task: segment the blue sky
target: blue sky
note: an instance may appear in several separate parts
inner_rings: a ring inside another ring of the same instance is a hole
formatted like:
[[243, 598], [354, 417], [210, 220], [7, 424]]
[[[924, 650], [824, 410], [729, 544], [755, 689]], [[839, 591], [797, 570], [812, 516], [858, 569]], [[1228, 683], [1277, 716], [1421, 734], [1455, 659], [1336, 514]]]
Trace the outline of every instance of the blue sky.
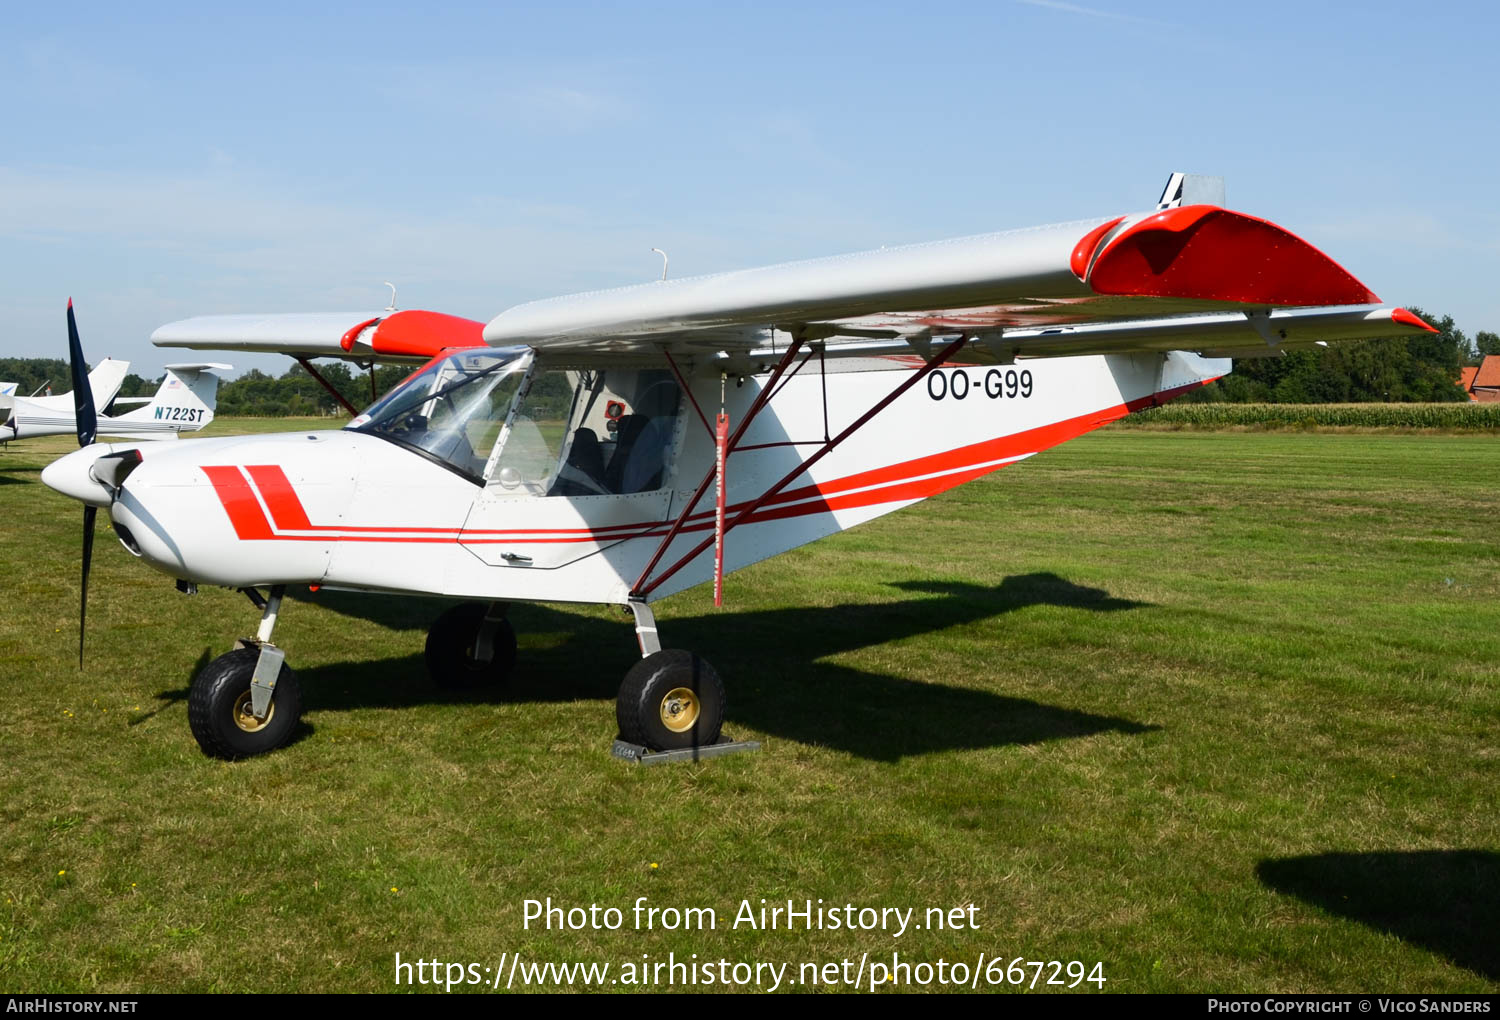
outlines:
[[[1467, 331], [1500, 330], [1500, 117], [1496, 113], [1500, 14], [1486, 3], [1154, 3], [994, 0], [990, 3], [379, 5], [314, 10], [266, 2], [220, 13], [210, 5], [11, 5], [0, 34], [0, 355], [63, 356], [65, 299], [74, 296], [89, 357], [129, 357], [144, 376], [176, 357], [149, 347], [153, 327], [194, 313], [380, 309], [393, 279], [402, 304], [487, 319], [517, 301], [655, 278], [664, 247], [674, 276], [1147, 208], [1173, 169], [1226, 175], [1229, 206], [1277, 221], [1330, 253], [1386, 300], [1451, 313]], [[285, 359], [234, 355], [235, 366], [284, 370]]]

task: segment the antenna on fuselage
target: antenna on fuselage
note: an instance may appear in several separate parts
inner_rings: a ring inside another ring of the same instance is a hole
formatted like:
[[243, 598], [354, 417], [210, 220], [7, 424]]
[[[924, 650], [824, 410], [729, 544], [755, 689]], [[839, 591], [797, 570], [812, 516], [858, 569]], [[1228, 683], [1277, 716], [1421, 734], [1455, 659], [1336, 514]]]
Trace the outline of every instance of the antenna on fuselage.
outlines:
[[663, 260], [663, 266], [660, 281], [664, 281], [667, 279], [669, 260], [666, 252], [661, 249], [653, 247], [651, 250], [661, 255]]
[[385, 281], [384, 285], [390, 288], [391, 292], [391, 296], [389, 306], [384, 310], [387, 312], [392, 312], [396, 311], [396, 301], [397, 289], [395, 285], [389, 281]]

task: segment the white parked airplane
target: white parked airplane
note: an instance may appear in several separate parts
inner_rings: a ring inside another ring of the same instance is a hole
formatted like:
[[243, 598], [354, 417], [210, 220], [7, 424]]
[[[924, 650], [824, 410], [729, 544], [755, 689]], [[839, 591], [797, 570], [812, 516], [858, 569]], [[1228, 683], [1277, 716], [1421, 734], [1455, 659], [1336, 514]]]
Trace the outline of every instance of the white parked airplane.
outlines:
[[[169, 364], [154, 396], [147, 398], [116, 397], [130, 363], [106, 358], [87, 376], [91, 398], [96, 408], [138, 406], [114, 415], [97, 415], [97, 432], [125, 439], [176, 439], [179, 433], [199, 431], [213, 420], [218, 378], [213, 372], [231, 370], [226, 364]], [[0, 442], [54, 435], [74, 435], [77, 429], [74, 393], [40, 397], [11, 397], [6, 419], [0, 425]]]
[[188, 720], [206, 753], [232, 758], [270, 751], [289, 740], [302, 707], [296, 678], [271, 636], [288, 584], [473, 600], [439, 617], [427, 637], [427, 665], [440, 682], [504, 677], [514, 666], [517, 645], [504, 608], [512, 600], [617, 603], [633, 611], [642, 658], [623, 678], [616, 709], [622, 738], [660, 750], [705, 745], [718, 739], [726, 698], [718, 673], [694, 652], [662, 648], [651, 602], [712, 578], [717, 596], [723, 574], [930, 497], [1229, 373], [1232, 357], [1264, 357], [1311, 344], [1432, 331], [1414, 314], [1388, 305], [1320, 251], [1270, 222], [1183, 197], [1177, 177], [1158, 207], [1131, 214], [583, 294], [514, 306], [483, 326], [419, 311], [371, 315], [227, 317], [187, 320], [156, 331], [157, 344], [431, 359], [342, 430], [221, 438], [167, 448], [117, 444], [87, 446], [47, 467], [44, 483], [85, 503], [84, 599], [93, 512], [107, 507], [124, 547], [189, 590], [201, 582], [243, 589], [264, 611], [255, 644], [212, 661], [191, 683]]
[[[4, 414], [4, 421], [0, 425], [0, 442], [43, 435], [72, 434], [76, 431], [73, 416], [74, 396], [70, 394], [25, 397], [18, 394], [15, 383], [0, 384], [0, 409]], [[129, 370], [129, 361], [105, 358], [87, 375], [87, 383], [96, 406], [102, 408], [109, 406], [116, 396]], [[27, 416], [38, 421], [36, 425], [29, 424], [22, 430], [15, 421], [17, 405], [28, 407]], [[39, 423], [44, 419], [60, 421], [60, 426], [43, 431]]]

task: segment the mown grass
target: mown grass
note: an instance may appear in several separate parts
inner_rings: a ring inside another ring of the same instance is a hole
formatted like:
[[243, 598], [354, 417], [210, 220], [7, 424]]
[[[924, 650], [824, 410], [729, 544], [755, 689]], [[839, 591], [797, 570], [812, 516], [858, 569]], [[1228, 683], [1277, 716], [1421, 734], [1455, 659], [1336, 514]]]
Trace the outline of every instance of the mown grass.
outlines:
[[1116, 428], [1289, 429], [1373, 429], [1463, 431], [1500, 431], [1500, 404], [1464, 402], [1444, 403], [1263, 404], [1200, 403], [1175, 402], [1131, 415], [1116, 424]]
[[[641, 769], [610, 759], [614, 688], [634, 657], [628, 619], [606, 608], [517, 607], [520, 673], [509, 689], [464, 697], [436, 692], [422, 675], [421, 640], [439, 602], [299, 593], [277, 632], [302, 680], [307, 711], [301, 739], [276, 755], [232, 765], [202, 757], [188, 731], [184, 698], [194, 668], [254, 626], [244, 597], [215, 589], [187, 599], [101, 534], [94, 560], [87, 671], [76, 669], [78, 506], [41, 487], [36, 474], [68, 441], [17, 444], [0, 453], [6, 598], [0, 628], [0, 990], [392, 990], [395, 955], [489, 964], [517, 950], [536, 960], [716, 959], [821, 962], [897, 950], [910, 962], [988, 957], [1102, 961], [1109, 991], [1500, 991], [1500, 740], [1500, 439], [1488, 436], [1106, 431], [872, 524], [732, 576], [723, 612], [696, 590], [659, 607], [666, 643], [703, 652], [729, 681], [729, 733], [765, 741], [762, 752], [694, 765]], [[978, 908], [979, 931], [872, 933], [727, 930], [739, 899]], [[547, 897], [566, 905], [716, 907], [720, 929], [704, 933], [523, 931], [522, 899]], [[293, 425], [225, 421], [213, 431]]]

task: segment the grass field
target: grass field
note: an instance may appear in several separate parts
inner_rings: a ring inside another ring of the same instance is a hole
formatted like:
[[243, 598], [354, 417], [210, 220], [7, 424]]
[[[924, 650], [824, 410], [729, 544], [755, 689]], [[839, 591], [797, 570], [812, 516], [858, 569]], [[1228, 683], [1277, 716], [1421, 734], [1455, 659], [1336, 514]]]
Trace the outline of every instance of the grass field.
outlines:
[[[395, 956], [502, 965], [506, 952], [530, 961], [718, 960], [817, 963], [847, 959], [1102, 961], [1107, 991], [1500, 991], [1500, 436], [1104, 431], [880, 521], [732, 576], [722, 612], [698, 589], [659, 607], [666, 644], [701, 651], [729, 682], [729, 733], [764, 741], [761, 753], [686, 766], [639, 768], [609, 758], [615, 685], [633, 660], [633, 632], [618, 610], [518, 606], [521, 664], [509, 689], [465, 697], [436, 692], [422, 675], [421, 640], [440, 603], [298, 593], [276, 631], [301, 679], [307, 708], [302, 738], [273, 756], [232, 764], [202, 757], [187, 728], [185, 694], [195, 667], [253, 629], [255, 614], [242, 595], [212, 589], [188, 599], [128, 555], [101, 525], [92, 584], [87, 671], [76, 669], [79, 506], [40, 486], [38, 469], [72, 442], [39, 440], [0, 451], [0, 544], [6, 569], [0, 635], [0, 991], [393, 990]], [[974, 905], [978, 931], [730, 931], [740, 899], [919, 908]], [[550, 897], [561, 905], [625, 909], [623, 931], [523, 930], [522, 899]], [[642, 895], [654, 907], [715, 907], [716, 931], [630, 931], [629, 907]], [[287, 428], [286, 422], [219, 422], [213, 430]]]

